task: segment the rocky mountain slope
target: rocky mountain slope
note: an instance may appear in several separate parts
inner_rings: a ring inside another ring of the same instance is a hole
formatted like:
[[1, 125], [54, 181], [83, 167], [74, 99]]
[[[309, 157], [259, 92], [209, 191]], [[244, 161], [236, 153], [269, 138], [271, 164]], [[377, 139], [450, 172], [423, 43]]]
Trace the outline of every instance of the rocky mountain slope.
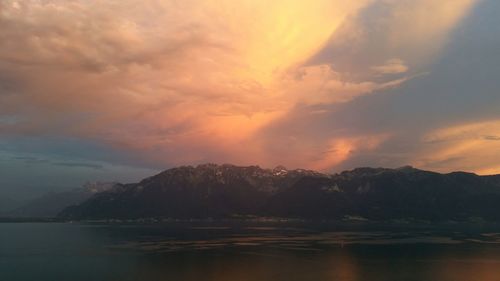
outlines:
[[288, 170], [283, 167], [272, 169], [263, 169], [257, 166], [241, 167], [230, 165], [205, 164], [194, 167], [189, 166], [170, 169], [135, 184], [118, 185], [111, 190], [97, 193], [81, 204], [67, 208], [59, 214], [61, 218], [72, 219], [141, 218], [148, 217], [175, 218], [215, 218], [241, 216], [272, 216], [302, 218], [329, 219], [355, 218], [379, 220], [410, 219], [435, 221], [450, 220], [469, 220], [473, 219], [500, 220], [500, 176], [479, 176], [474, 174], [461, 172], [442, 174], [405, 167], [397, 169], [371, 168], [360, 168], [333, 175], [329, 175], [307, 170]]

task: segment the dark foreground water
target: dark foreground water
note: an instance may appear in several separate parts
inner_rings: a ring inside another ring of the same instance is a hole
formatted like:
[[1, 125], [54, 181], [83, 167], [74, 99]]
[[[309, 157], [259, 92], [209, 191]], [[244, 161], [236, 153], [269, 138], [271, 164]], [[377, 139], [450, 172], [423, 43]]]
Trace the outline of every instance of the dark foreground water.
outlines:
[[152, 280], [198, 281], [203, 280], [232, 281], [328, 280], [351, 281], [418, 281], [481, 281], [500, 280], [500, 227], [460, 226], [421, 227], [398, 226], [349, 226], [290, 223], [219, 223], [172, 223], [149, 225], [115, 225], [40, 223], [0, 223], [0, 281], [34, 280], [41, 281], [114, 280], [118, 281], [135, 280], [145, 281]]

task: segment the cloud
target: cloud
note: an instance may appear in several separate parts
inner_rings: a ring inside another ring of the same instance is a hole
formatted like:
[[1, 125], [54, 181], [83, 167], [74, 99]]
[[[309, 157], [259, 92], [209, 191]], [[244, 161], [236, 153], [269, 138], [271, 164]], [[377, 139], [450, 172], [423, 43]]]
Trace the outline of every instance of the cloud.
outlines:
[[486, 140], [496, 141], [500, 141], [500, 136], [491, 135], [487, 135], [483, 137]]
[[462, 169], [470, 171], [476, 171], [481, 174], [494, 173], [500, 173], [500, 168], [498, 164], [498, 155], [500, 155], [500, 147], [496, 142], [497, 138], [491, 138], [492, 135], [500, 134], [500, 120], [488, 120], [484, 121], [463, 124], [437, 129], [425, 135], [423, 140], [426, 144], [419, 153], [414, 161], [420, 166], [443, 170], [453, 169], [458, 170]]
[[318, 159], [314, 159], [311, 161], [302, 164], [313, 169], [325, 171], [337, 166], [355, 155], [358, 155], [375, 149], [389, 137], [386, 135], [372, 136], [368, 135], [366, 136], [359, 136], [348, 138], [342, 138], [336, 137], [329, 141], [328, 150], [324, 152], [323, 156]]
[[[375, 1], [355, 15], [347, 20], [343, 24], [332, 36], [329, 43], [310, 62], [315, 63], [331, 62], [339, 72], [344, 72], [353, 79], [366, 79], [381, 74], [381, 70], [387, 74], [393, 74], [396, 69], [399, 74], [411, 69], [412, 75], [427, 71], [427, 69], [441, 53], [443, 49], [449, 41], [450, 33], [478, 1], [474, 0], [440, 1], [426, 0], [382, 0]], [[385, 64], [386, 68], [379, 68]], [[400, 62], [404, 62], [404, 66]]]
[[86, 168], [99, 169], [103, 169], [103, 165], [95, 164], [84, 163], [70, 162], [57, 162], [55, 163], [51, 163], [56, 166], [60, 166], [73, 168]]
[[360, 96], [390, 88], [397, 87], [412, 77], [405, 77], [381, 82], [371, 81], [350, 81], [342, 79], [342, 73], [335, 71], [331, 65], [325, 64], [300, 67], [291, 72], [288, 77], [284, 80], [282, 88], [286, 89], [286, 94], [295, 97], [297, 102], [308, 104], [326, 104], [346, 102], [350, 101]]
[[373, 66], [372, 69], [373, 70], [378, 73], [383, 74], [395, 74], [404, 73], [408, 71], [408, 67], [405, 64], [403, 60], [399, 59], [388, 59], [384, 64], [376, 66]]
[[[347, 1], [317, 0], [305, 3], [301, 0], [280, 0], [271, 2], [262, 0], [180, 1], [135, 0], [115, 1], [68, 1], [58, 0], [36, 1], [7, 1], [0, 2], [0, 53], [0, 134], [19, 137], [58, 137], [78, 138], [107, 145], [134, 155], [137, 162], [160, 166], [212, 161], [267, 165], [279, 162], [291, 166], [309, 165], [322, 169], [337, 167], [358, 154], [345, 151], [369, 151], [381, 146], [390, 130], [356, 135], [341, 129], [333, 132], [309, 131], [311, 135], [267, 133], [285, 120], [293, 120], [296, 108], [307, 107], [319, 109], [309, 112], [317, 116], [329, 116], [329, 110], [320, 106], [353, 102], [358, 98], [397, 88], [427, 71], [427, 66], [444, 46], [449, 33], [476, 1], [468, 0], [433, 1], [429, 0], [369, 0]], [[275, 147], [292, 142], [296, 153], [284, 157]]]
[[64, 161], [51, 160], [33, 156], [13, 156], [9, 158], [15, 161], [21, 161], [26, 164], [33, 165], [45, 165], [50, 164], [50, 165], [66, 167], [73, 168], [83, 168], [102, 169], [105, 167], [101, 164], [86, 162]]
[[238, 1], [223, 1], [219, 3], [192, 1], [150, 1], [112, 1], [93, 3], [81, 1], [45, 1], [3, 2], [0, 36], [3, 42], [0, 58], [0, 76], [2, 81], [8, 81], [8, 87], [2, 91], [0, 113], [17, 121], [1, 124], [2, 134], [19, 135], [63, 135], [93, 139], [126, 149], [151, 152], [153, 158], [159, 154], [185, 162], [200, 161], [229, 149], [239, 150], [239, 143], [292, 107], [298, 98], [289, 95], [280, 77], [315, 53], [348, 15], [354, 13], [369, 2], [317, 1], [312, 5], [306, 5], [301, 1]]

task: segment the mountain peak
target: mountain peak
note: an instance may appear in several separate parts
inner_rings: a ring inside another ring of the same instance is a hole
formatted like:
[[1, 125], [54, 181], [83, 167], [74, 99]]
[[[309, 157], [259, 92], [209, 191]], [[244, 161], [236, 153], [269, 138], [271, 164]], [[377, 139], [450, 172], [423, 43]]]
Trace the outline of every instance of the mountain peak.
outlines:
[[85, 192], [94, 193], [98, 193], [110, 190], [120, 183], [116, 182], [104, 182], [96, 181], [94, 182], [86, 182], [82, 187], [83, 191]]
[[281, 165], [276, 166], [273, 170], [272, 169], [273, 174], [278, 176], [285, 175], [289, 172], [288, 171], [287, 168]]

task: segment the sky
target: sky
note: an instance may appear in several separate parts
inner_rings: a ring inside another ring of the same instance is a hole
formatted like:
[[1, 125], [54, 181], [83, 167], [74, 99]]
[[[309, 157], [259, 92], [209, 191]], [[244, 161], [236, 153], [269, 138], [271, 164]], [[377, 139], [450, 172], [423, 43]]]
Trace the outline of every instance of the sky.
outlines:
[[0, 0], [0, 196], [27, 198], [46, 192], [78, 187], [86, 181], [109, 181], [132, 182], [170, 167], [211, 162], [312, 169], [332, 173], [361, 166], [396, 167], [407, 165], [440, 172], [461, 170], [483, 174], [500, 174], [500, 2], [495, 0], [278, 0], [274, 1], [260, 0]]

